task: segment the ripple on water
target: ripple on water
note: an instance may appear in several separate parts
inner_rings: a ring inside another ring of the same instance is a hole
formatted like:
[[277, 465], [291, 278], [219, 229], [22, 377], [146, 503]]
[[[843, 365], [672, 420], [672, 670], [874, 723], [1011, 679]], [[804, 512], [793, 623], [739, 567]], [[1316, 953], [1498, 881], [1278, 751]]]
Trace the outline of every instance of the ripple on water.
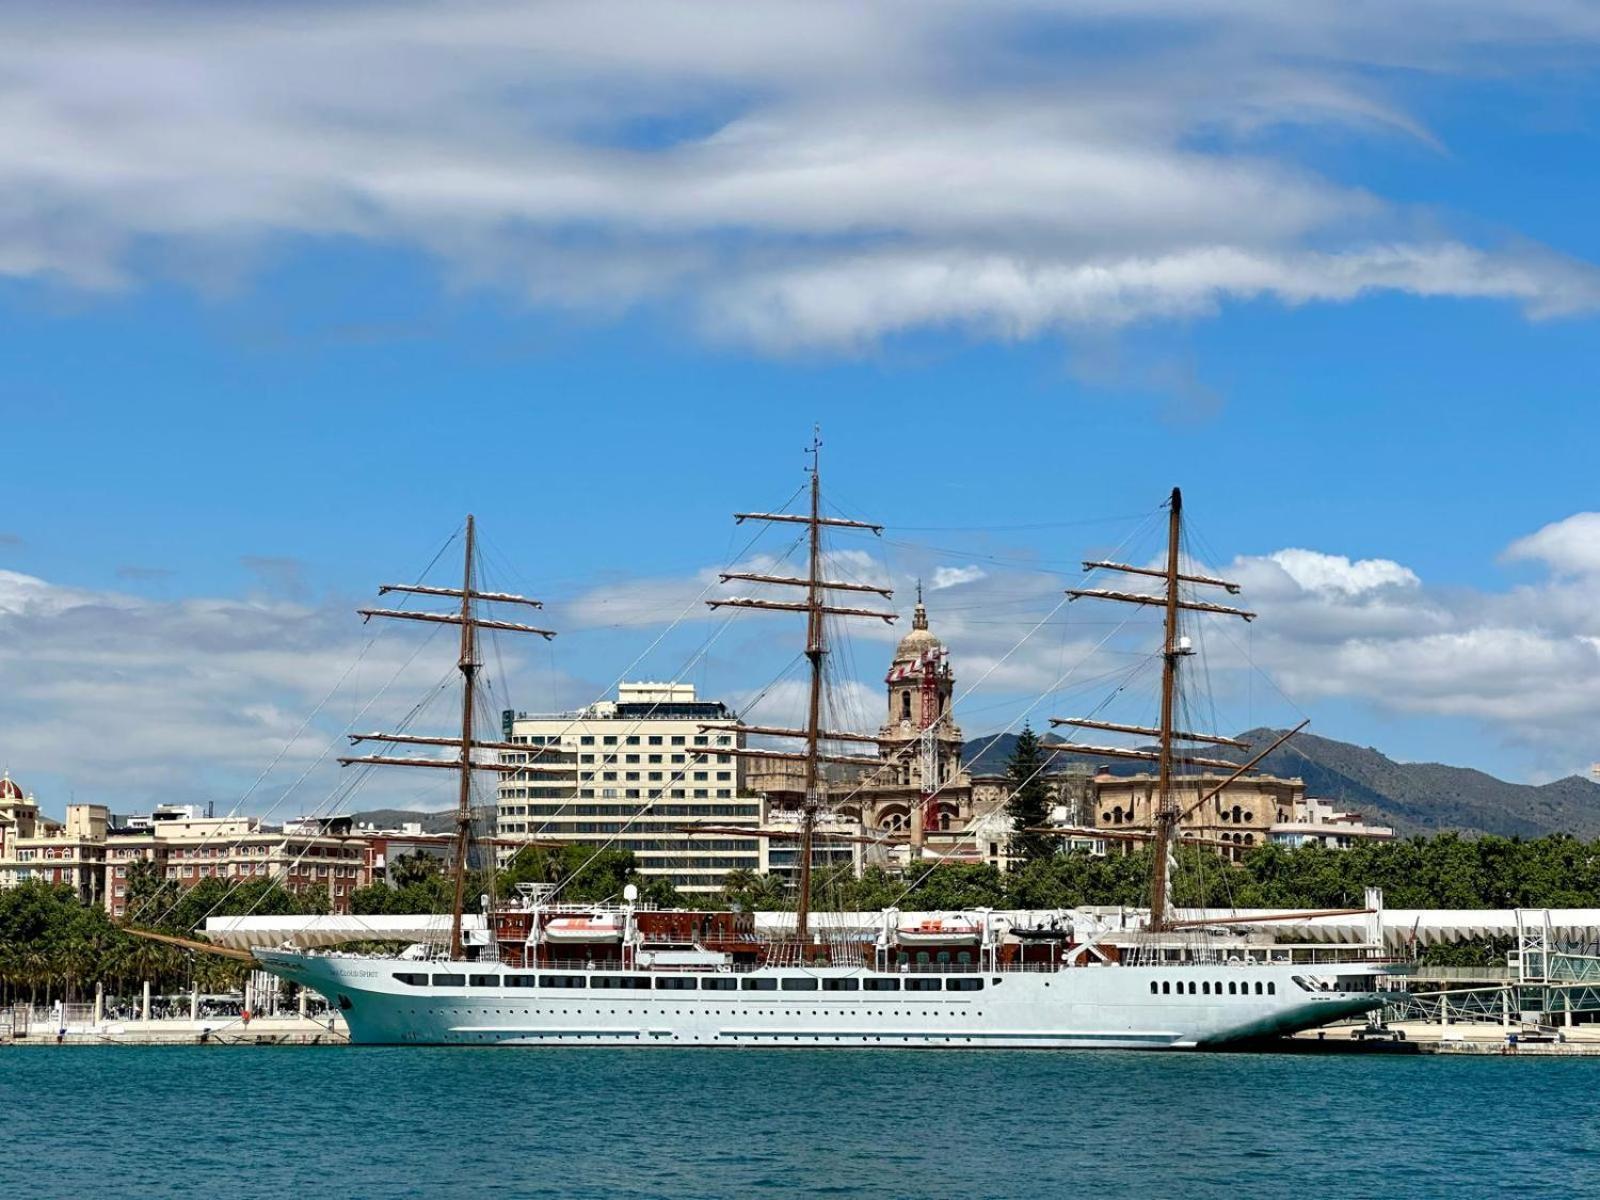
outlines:
[[0, 1058], [0, 1104], [9, 1151], [0, 1155], [0, 1196], [84, 1196], [92, 1180], [106, 1196], [205, 1195], [612, 1197], [889, 1196], [1022, 1198], [1062, 1195], [1117, 1198], [1306, 1196], [1470, 1197], [1600, 1194], [1600, 1061], [1451, 1057], [1331, 1059], [1261, 1055], [837, 1051], [517, 1050], [381, 1048], [16, 1048]]

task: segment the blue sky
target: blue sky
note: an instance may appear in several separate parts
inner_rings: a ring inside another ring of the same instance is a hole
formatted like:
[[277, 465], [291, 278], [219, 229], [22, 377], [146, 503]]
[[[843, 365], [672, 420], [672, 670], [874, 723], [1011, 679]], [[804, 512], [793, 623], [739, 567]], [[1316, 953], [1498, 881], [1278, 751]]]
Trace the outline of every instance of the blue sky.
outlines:
[[[15, 134], [0, 156], [0, 363], [9, 502], [0, 511], [0, 758], [58, 808], [67, 792], [133, 807], [167, 795], [229, 804], [275, 763], [246, 806], [324, 804], [338, 784], [315, 760], [373, 682], [364, 661], [302, 734], [299, 727], [365, 644], [348, 610], [378, 582], [414, 575], [470, 509], [479, 516], [508, 586], [545, 596], [562, 637], [551, 650], [510, 647], [497, 685], [522, 708], [589, 700], [649, 645], [739, 544], [727, 513], [778, 504], [801, 482], [802, 446], [821, 423], [829, 497], [892, 528], [875, 561], [908, 605], [912, 578], [983, 573], [928, 597], [971, 694], [962, 720], [973, 735], [1084, 703], [1088, 694], [1050, 693], [1060, 663], [1099, 640], [1103, 617], [1078, 614], [996, 664], [1051, 606], [1080, 554], [1110, 551], [1180, 483], [1209, 565], [1241, 574], [1263, 619], [1237, 642], [1290, 699], [1216, 648], [1217, 720], [1234, 728], [1308, 714], [1321, 734], [1538, 781], [1588, 767], [1600, 702], [1600, 519], [1593, 521], [1600, 238], [1589, 217], [1596, 186], [1596, 15], [1588, 6], [1536, 5], [1513, 20], [1492, 6], [1172, 6], [878, 5], [553, 5], [538, 19], [501, 4], [308, 7], [265, 29], [247, 5], [82, 6], [59, 22], [10, 13], [4, 102]], [[687, 677], [742, 702], [788, 661], [782, 621], [730, 629]], [[850, 702], [870, 721], [887, 642], [866, 633], [853, 642]], [[634, 673], [674, 675], [717, 626], [700, 619], [671, 632]], [[372, 661], [399, 668], [416, 643], [388, 633]]]

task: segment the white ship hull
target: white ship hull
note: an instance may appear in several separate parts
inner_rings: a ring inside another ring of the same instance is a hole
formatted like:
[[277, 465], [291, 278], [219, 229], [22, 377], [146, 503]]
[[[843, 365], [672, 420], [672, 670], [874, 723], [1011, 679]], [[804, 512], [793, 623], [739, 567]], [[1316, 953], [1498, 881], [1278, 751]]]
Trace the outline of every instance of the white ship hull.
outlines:
[[353, 1042], [377, 1044], [771, 1046], [789, 1047], [1190, 1049], [1296, 1032], [1375, 1009], [1384, 1004], [1388, 967], [1374, 963], [1120, 966], [1106, 965], [1039, 971], [884, 974], [853, 968], [769, 967], [737, 973], [501, 968], [498, 964], [446, 963], [281, 950], [255, 952], [264, 969], [324, 995], [341, 1009]]

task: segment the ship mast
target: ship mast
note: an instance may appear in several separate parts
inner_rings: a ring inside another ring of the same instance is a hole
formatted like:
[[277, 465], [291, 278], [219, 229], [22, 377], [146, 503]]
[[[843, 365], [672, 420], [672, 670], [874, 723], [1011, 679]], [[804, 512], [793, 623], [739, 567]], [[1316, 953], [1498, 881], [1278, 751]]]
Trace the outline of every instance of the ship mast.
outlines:
[[807, 613], [806, 657], [810, 666], [806, 723], [802, 729], [742, 727], [745, 732], [804, 739], [805, 750], [801, 755], [740, 748], [734, 752], [752, 756], [803, 761], [804, 792], [799, 813], [799, 872], [796, 920], [796, 936], [802, 945], [808, 942], [811, 908], [812, 856], [817, 818], [822, 806], [821, 762], [838, 762], [882, 768], [883, 758], [822, 753], [820, 743], [831, 740], [876, 741], [868, 736], [824, 730], [821, 725], [825, 659], [828, 653], [825, 620], [828, 615], [876, 618], [892, 623], [897, 615], [875, 610], [844, 607], [827, 603], [827, 591], [869, 592], [890, 599], [893, 591], [872, 585], [827, 580], [823, 573], [821, 532], [824, 526], [865, 529], [881, 537], [883, 526], [821, 515], [820, 468], [820, 433], [816, 433], [808, 450], [811, 457], [808, 514], [735, 513], [737, 523], [753, 520], [807, 525], [808, 569], [804, 579], [738, 572], [722, 573], [722, 581], [739, 580], [805, 588], [805, 602], [740, 598], [706, 601], [712, 609], [727, 607], [801, 611]]
[[806, 735], [805, 788], [801, 811], [799, 852], [800, 856], [796, 922], [797, 938], [803, 946], [808, 938], [814, 828], [820, 803], [818, 749], [825, 648], [823, 614], [821, 610], [820, 469], [820, 438], [814, 436], [813, 459], [810, 481], [810, 521], [808, 529], [808, 600], [806, 656], [810, 667]]
[[532, 758], [546, 751], [515, 743], [477, 740], [474, 736], [476, 678], [481, 666], [478, 658], [477, 631], [483, 629], [536, 634], [548, 640], [556, 635], [553, 631], [519, 623], [478, 617], [476, 602], [505, 603], [542, 608], [542, 602], [513, 594], [481, 591], [476, 586], [476, 540], [474, 516], [466, 516], [463, 579], [461, 588], [389, 584], [379, 587], [379, 595], [396, 592], [456, 598], [460, 601], [458, 612], [441, 613], [375, 608], [358, 610], [365, 621], [375, 617], [457, 625], [461, 628], [458, 665], [462, 678], [460, 736], [455, 738], [402, 734], [377, 733], [349, 735], [352, 743], [371, 741], [398, 744], [451, 747], [460, 751], [457, 759], [402, 758], [377, 755], [340, 757], [340, 765], [355, 764], [450, 769], [458, 773], [458, 799], [455, 824], [450, 956], [453, 961], [463, 958], [462, 928], [472, 812], [472, 771], [481, 769], [510, 773], [541, 770], [539, 764], [473, 761], [473, 750], [490, 750]]
[[1186, 810], [1180, 809], [1174, 789], [1174, 765], [1186, 764], [1235, 770], [1229, 782], [1264, 757], [1264, 753], [1240, 769], [1232, 761], [1197, 757], [1175, 748], [1174, 742], [1195, 742], [1249, 749], [1245, 744], [1226, 737], [1177, 730], [1174, 726], [1181, 660], [1193, 652], [1180, 632], [1180, 611], [1192, 611], [1237, 616], [1249, 622], [1256, 614], [1245, 610], [1181, 597], [1180, 583], [1223, 588], [1228, 594], [1238, 594], [1240, 585], [1214, 577], [1181, 573], [1182, 490], [1173, 487], [1168, 503], [1168, 534], [1164, 569], [1144, 568], [1122, 563], [1098, 561], [1083, 563], [1085, 570], [1109, 570], [1162, 580], [1163, 590], [1157, 594], [1123, 592], [1100, 589], [1067, 589], [1069, 598], [1089, 597], [1164, 609], [1160, 721], [1157, 727], [1134, 726], [1081, 718], [1051, 718], [1051, 724], [1156, 736], [1159, 745], [1155, 751], [1079, 745], [1070, 743], [1044, 747], [1048, 753], [1074, 753], [1152, 761], [1157, 764], [1157, 791], [1152, 819], [1153, 852], [1149, 883], [1150, 930], [1158, 932], [1172, 928], [1170, 897], [1170, 857], [1181, 819], [1196, 810], [1206, 797]]
[[1164, 929], [1168, 910], [1168, 859], [1171, 852], [1176, 806], [1171, 787], [1172, 771], [1174, 705], [1180, 649], [1178, 642], [1178, 572], [1182, 505], [1181, 490], [1174, 486], [1169, 503], [1169, 531], [1166, 563], [1163, 661], [1157, 799], [1157, 808], [1154, 814], [1155, 834], [1149, 891], [1152, 929]]

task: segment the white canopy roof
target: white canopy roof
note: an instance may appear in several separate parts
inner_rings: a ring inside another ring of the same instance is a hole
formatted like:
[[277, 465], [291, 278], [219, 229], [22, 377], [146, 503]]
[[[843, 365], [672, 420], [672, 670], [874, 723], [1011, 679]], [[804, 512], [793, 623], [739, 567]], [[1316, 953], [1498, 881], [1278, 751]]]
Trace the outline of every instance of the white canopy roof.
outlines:
[[[1270, 909], [1180, 911], [1182, 920], [1228, 919], [1229, 925], [1272, 934], [1277, 941], [1294, 943], [1365, 944], [1375, 923], [1385, 947], [1395, 950], [1493, 937], [1515, 937], [1518, 932], [1518, 910], [1382, 910], [1372, 914], [1282, 919], [1296, 910]], [[330, 946], [356, 940], [439, 941], [449, 935], [449, 916], [327, 916], [264, 916], [208, 918], [205, 936], [221, 945], [243, 949], [291, 944], [305, 948]], [[1104, 929], [1137, 928], [1143, 917], [1142, 911], [1098, 908], [1084, 911], [1015, 911], [998, 913], [1012, 924], [1024, 926], [1079, 920], [1093, 923]], [[1600, 942], [1600, 909], [1548, 909], [1549, 930], [1558, 942]], [[876, 912], [814, 914], [814, 927], [820, 930], [855, 928], [875, 930], [881, 927], [883, 916]], [[777, 930], [794, 927], [794, 913], [760, 912], [755, 914], [757, 928]], [[951, 915], [945, 912], [903, 912], [900, 924]], [[477, 932], [485, 928], [481, 914], [467, 914], [463, 920], [464, 929]], [[1524, 922], [1543, 925], [1547, 910], [1522, 910]], [[1239, 919], [1261, 918], [1259, 924]]]
[[[451, 920], [448, 915], [321, 915], [317, 916], [271, 916], [215, 917], [206, 919], [205, 933], [208, 940], [230, 948], [243, 949], [280, 947], [288, 943], [300, 948], [326, 947], [358, 940], [439, 941], [449, 938]], [[462, 929], [472, 931], [485, 929], [482, 914], [464, 914]]]

